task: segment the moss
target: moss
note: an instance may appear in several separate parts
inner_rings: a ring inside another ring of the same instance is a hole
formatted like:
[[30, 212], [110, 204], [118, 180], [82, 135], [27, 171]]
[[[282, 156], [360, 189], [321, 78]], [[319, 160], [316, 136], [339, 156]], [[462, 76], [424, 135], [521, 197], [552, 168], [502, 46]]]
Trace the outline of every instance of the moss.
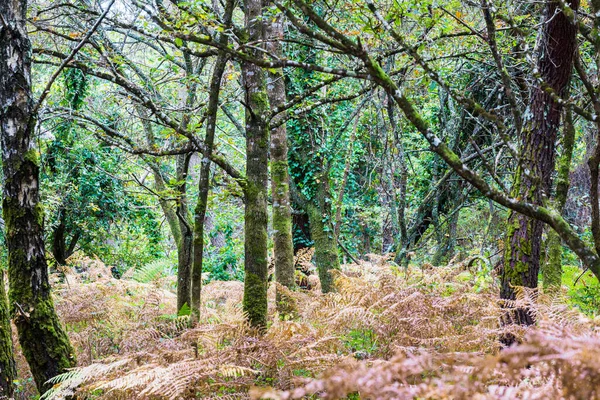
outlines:
[[76, 365], [75, 353], [54, 311], [54, 305], [51, 297], [44, 298], [38, 295], [34, 302], [28, 307], [23, 304], [19, 303], [20, 307], [13, 307], [13, 315], [18, 331], [19, 341], [22, 345], [23, 353], [30, 367], [39, 392], [43, 393], [53, 386], [46, 382], [51, 378], [68, 370]]
[[41, 253], [34, 251], [28, 256], [24, 247], [31, 239], [25, 241], [21, 239], [23, 233], [20, 227], [26, 224], [34, 225], [43, 219], [43, 213], [40, 206], [36, 205], [31, 211], [14, 207], [5, 207], [3, 211], [6, 218], [7, 239], [9, 243], [9, 276], [10, 288], [9, 292], [10, 306], [10, 314], [16, 325], [19, 339], [24, 355], [27, 360], [39, 391], [43, 393], [52, 386], [46, 382], [51, 378], [76, 365], [75, 361], [74, 352], [56, 314], [50, 292], [50, 286], [47, 279], [47, 268], [46, 261], [43, 255], [43, 247], [38, 249]]
[[267, 324], [267, 284], [266, 280], [253, 273], [247, 272], [245, 276], [244, 287], [243, 307], [251, 326], [261, 329], [265, 329]]
[[269, 109], [269, 105], [268, 96], [266, 92], [262, 90], [259, 90], [254, 92], [250, 93], [250, 100], [253, 105], [253, 111], [266, 111]]
[[562, 247], [560, 239], [558, 235], [555, 231], [551, 230], [548, 234], [547, 244], [548, 252], [548, 259], [543, 265], [542, 271], [543, 281], [543, 286], [546, 292], [551, 293], [555, 293], [560, 289], [562, 274]]
[[29, 149], [28, 151], [23, 154], [23, 159], [32, 163], [37, 166], [39, 165], [39, 157], [37, 151], [34, 149]]
[[2, 210], [6, 228], [7, 236], [11, 236], [13, 232], [11, 232], [10, 227], [14, 225], [18, 219], [22, 218], [25, 214], [25, 209], [16, 206], [13, 200], [5, 197], [3, 204], [3, 208]]
[[[271, 160], [272, 191], [273, 201], [272, 216], [275, 266], [276, 281], [292, 290], [295, 286], [293, 256], [292, 221], [291, 209], [289, 204], [289, 183], [288, 164], [287, 160]], [[278, 307], [283, 300], [278, 292], [277, 301]]]
[[327, 211], [310, 203], [307, 208], [309, 215], [311, 231], [311, 235], [314, 242], [316, 263], [321, 285], [322, 292], [327, 293], [333, 290], [333, 279], [330, 270], [340, 268], [337, 245], [336, 240], [333, 236], [333, 232], [326, 229], [326, 224], [323, 220], [323, 214], [328, 215]]
[[[504, 280], [508, 282], [510, 286], [523, 286], [523, 274], [527, 272], [529, 266], [521, 260], [520, 254], [531, 254], [531, 250], [528, 246], [528, 243], [523, 238], [519, 238], [518, 243], [513, 243], [513, 239], [516, 233], [520, 228], [520, 222], [518, 217], [514, 214], [509, 218], [509, 222], [507, 226], [507, 231], [505, 247], [504, 266]], [[518, 256], [513, 259], [514, 254]], [[516, 248], [513, 246], [519, 246]]]
[[40, 227], [44, 225], [44, 220], [45, 214], [44, 209], [41, 203], [37, 203], [34, 208], [34, 216], [37, 222]]

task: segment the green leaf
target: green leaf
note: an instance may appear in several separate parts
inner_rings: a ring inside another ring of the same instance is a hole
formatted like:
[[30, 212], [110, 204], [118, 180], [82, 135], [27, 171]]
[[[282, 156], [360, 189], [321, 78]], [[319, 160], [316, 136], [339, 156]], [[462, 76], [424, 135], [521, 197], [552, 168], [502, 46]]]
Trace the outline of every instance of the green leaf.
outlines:
[[191, 310], [187, 303], [184, 303], [180, 310], [179, 310], [177, 315], [181, 317], [182, 316], [187, 316], [191, 315]]

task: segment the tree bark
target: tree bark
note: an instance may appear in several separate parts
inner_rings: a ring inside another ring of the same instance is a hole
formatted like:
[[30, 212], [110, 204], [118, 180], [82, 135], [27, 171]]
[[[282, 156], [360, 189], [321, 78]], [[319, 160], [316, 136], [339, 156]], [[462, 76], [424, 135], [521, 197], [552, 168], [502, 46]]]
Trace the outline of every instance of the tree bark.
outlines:
[[189, 219], [187, 199], [187, 178], [191, 154], [184, 154], [177, 156], [177, 180], [182, 183], [177, 187], [178, 197], [176, 205], [176, 212], [181, 233], [181, 240], [178, 246], [177, 303], [177, 309], [181, 310], [184, 306], [191, 307], [191, 277], [193, 250], [193, 228]]
[[72, 255], [81, 236], [81, 232], [77, 229], [73, 234], [67, 246], [67, 243], [66, 210], [62, 209], [59, 212], [59, 224], [53, 229], [52, 238], [52, 254], [56, 262], [60, 265], [66, 265], [66, 260]]
[[[245, 274], [243, 307], [251, 326], [261, 329], [266, 328], [267, 318], [267, 296], [268, 274], [267, 249], [267, 226], [268, 220], [267, 205], [269, 127], [267, 120], [269, 108], [265, 72], [262, 68], [249, 62], [242, 62], [242, 74], [245, 91], [246, 155], [245, 226]], [[267, 5], [261, 0], [245, 0], [245, 23], [247, 40], [257, 46], [265, 39], [262, 10]], [[262, 52], [256, 49], [247, 50], [256, 58], [263, 58]]]
[[46, 381], [76, 365], [74, 352], [57, 316], [51, 295], [43, 235], [43, 212], [39, 199], [39, 168], [36, 151], [33, 147], [32, 138], [36, 120], [32, 112], [34, 108], [31, 89], [31, 47], [26, 28], [26, 1], [0, 0], [0, 97], [0, 118], [3, 170], [4, 174], [3, 211], [9, 260], [9, 287], [10, 313], [17, 327], [20, 343], [40, 393], [47, 391], [52, 386]]
[[[228, 58], [227, 54], [223, 51], [219, 51], [215, 64], [210, 84], [210, 91], [207, 112], [207, 124], [205, 140], [206, 150], [203, 155], [199, 180], [198, 184], [199, 192], [194, 214], [194, 227], [193, 250], [191, 301], [192, 316], [196, 321], [200, 315], [203, 260], [204, 238], [204, 225], [206, 214], [209, 189], [210, 168], [211, 164], [209, 158], [213, 150], [219, 103], [219, 99], [221, 84], [221, 80], [227, 64]], [[225, 14], [225, 24], [230, 26], [233, 9], [233, 1], [229, 0], [226, 7]], [[226, 45], [228, 41], [227, 35], [221, 33], [219, 40], [221, 44]]]
[[[565, 117], [562, 154], [558, 162], [558, 172], [554, 202], [557, 212], [562, 213], [566, 203], [570, 184], [569, 180], [571, 163], [573, 154], [575, 138], [575, 131], [570, 110], [566, 110]], [[542, 272], [544, 289], [548, 292], [557, 292], [561, 286], [562, 272], [562, 243], [558, 233], [551, 229], [549, 229], [547, 239], [547, 260], [544, 264]]]
[[[560, 122], [562, 106], [538, 84], [532, 90], [530, 111], [531, 117], [523, 129], [521, 151], [522, 161], [517, 170], [512, 192], [513, 196], [534, 204], [543, 205], [549, 193], [551, 184], [551, 175], [554, 170], [555, 143]], [[540, 252], [543, 223], [514, 212], [509, 215], [501, 293], [501, 299], [515, 300], [515, 286], [537, 288], [540, 263]], [[546, 5], [540, 48], [541, 53], [538, 62], [539, 77], [561, 97], [565, 94], [570, 80], [575, 52], [577, 27], [560, 11], [560, 2], [552, 1]], [[527, 310], [519, 309], [513, 315], [508, 317], [509, 321], [528, 325], [534, 322], [533, 318]], [[578, 6], [578, 0], [572, 0], [571, 5], [575, 10]]]
[[340, 268], [337, 241], [333, 231], [331, 203], [332, 204], [329, 188], [328, 170], [321, 175], [320, 181], [317, 185], [317, 191], [315, 199], [306, 201], [306, 208], [309, 215], [311, 234], [315, 249], [315, 259], [323, 293], [327, 293], [333, 291], [333, 280], [330, 271], [331, 270]]
[[[271, 182], [272, 204], [274, 259], [276, 281], [282, 285], [291, 288], [295, 288], [292, 229], [292, 217], [290, 197], [290, 181], [288, 159], [287, 131], [285, 123], [278, 123], [282, 115], [280, 114], [273, 119], [273, 124], [278, 127], [271, 130], [271, 145], [270, 149], [271, 163]], [[269, 71], [267, 75], [267, 91], [271, 107], [283, 107], [286, 102], [286, 89], [282, 69], [274, 71]], [[267, 36], [270, 40], [266, 43], [266, 48], [269, 53], [277, 57], [282, 57], [281, 42], [284, 37], [282, 14], [278, 14], [276, 18], [267, 25]], [[278, 306], [282, 300], [278, 298], [277, 302]]]

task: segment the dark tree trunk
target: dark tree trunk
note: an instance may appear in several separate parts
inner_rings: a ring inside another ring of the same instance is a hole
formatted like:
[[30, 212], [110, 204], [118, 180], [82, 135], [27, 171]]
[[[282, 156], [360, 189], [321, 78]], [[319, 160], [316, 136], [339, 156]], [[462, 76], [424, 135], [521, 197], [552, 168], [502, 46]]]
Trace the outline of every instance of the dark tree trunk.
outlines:
[[181, 240], [178, 244], [177, 305], [178, 310], [181, 310], [184, 306], [191, 307], [191, 279], [193, 252], [193, 228], [190, 224], [187, 200], [187, 177], [191, 153], [177, 156], [177, 179], [181, 184], [177, 189], [179, 197], [177, 201], [176, 209], [181, 235]]
[[[243, 308], [252, 327], [265, 329], [267, 321], [267, 296], [268, 274], [267, 249], [267, 225], [268, 221], [267, 204], [269, 129], [267, 119], [269, 108], [265, 72], [260, 67], [248, 62], [242, 62], [242, 70], [245, 92], [246, 118], [246, 172], [247, 176], [245, 194], [245, 274]], [[245, 0], [245, 23], [248, 42], [260, 43], [265, 39], [262, 12], [266, 4], [261, 0]], [[262, 58], [262, 52], [253, 49], [248, 51], [255, 57]]]
[[[518, 167], [513, 188], [513, 196], [541, 206], [549, 194], [554, 163], [555, 144], [560, 121], [562, 106], [539, 84], [532, 89], [530, 112], [531, 118], [526, 123], [523, 131], [521, 148], [522, 164]], [[540, 263], [540, 252], [543, 223], [511, 211], [508, 222], [507, 240], [501, 290], [501, 299], [515, 299], [515, 286], [537, 288]], [[577, 29], [560, 10], [560, 2], [554, 1], [548, 3], [545, 9], [545, 20], [542, 25], [541, 40], [539, 47], [541, 53], [538, 62], [539, 77], [558, 95], [562, 96], [566, 93], [570, 79], [577, 42], [576, 37]], [[528, 325], [534, 323], [533, 318], [527, 310], [521, 309], [515, 311], [514, 315], [507, 316], [508, 321]], [[570, 7], [577, 9], [579, 0], [573, 0]]]
[[66, 222], [66, 210], [60, 210], [59, 223], [53, 230], [52, 237], [52, 254], [56, 262], [60, 265], [66, 265], [66, 261], [73, 253], [81, 235], [79, 231], [74, 232], [70, 241], [67, 246], [67, 235], [68, 237]]
[[39, 391], [43, 393], [52, 386], [46, 381], [75, 365], [74, 352], [56, 314], [51, 296], [43, 235], [43, 212], [39, 199], [39, 168], [36, 151], [33, 147], [32, 138], [36, 117], [32, 115], [33, 105], [31, 87], [31, 44], [27, 35], [25, 17], [27, 5], [26, 1], [0, 0], [0, 52], [0, 118], [3, 170], [4, 174], [3, 211], [9, 260], [9, 287], [10, 313], [17, 327], [19, 340]]
[[52, 253], [56, 262], [60, 265], [65, 265], [67, 256], [66, 255], [67, 250], [66, 247], [66, 226], [65, 222], [64, 211], [60, 210], [59, 221], [58, 225], [54, 228], [52, 236]]
[[[272, 121], [274, 125], [279, 125], [271, 130], [271, 146], [270, 150], [271, 162], [271, 178], [274, 260], [276, 281], [285, 286], [291, 288], [295, 287], [292, 230], [292, 218], [290, 198], [290, 183], [288, 159], [287, 131], [285, 123], [280, 123], [281, 117], [275, 117]], [[268, 72], [268, 82], [267, 89], [271, 108], [282, 107], [286, 101], [286, 89], [282, 70]], [[266, 46], [269, 53], [277, 57], [282, 57], [281, 40], [283, 40], [284, 34], [282, 15], [280, 14], [267, 25], [267, 35], [269, 39]]]

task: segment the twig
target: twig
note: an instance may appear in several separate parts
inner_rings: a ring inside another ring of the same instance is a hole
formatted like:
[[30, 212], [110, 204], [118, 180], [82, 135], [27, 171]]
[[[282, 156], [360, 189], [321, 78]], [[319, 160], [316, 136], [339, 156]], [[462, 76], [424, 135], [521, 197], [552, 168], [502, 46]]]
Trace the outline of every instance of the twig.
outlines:
[[67, 65], [75, 56], [87, 42], [92, 35], [97, 29], [101, 23], [108, 13], [113, 4], [114, 4], [115, 0], [111, 0], [106, 9], [93, 26], [79, 43], [63, 61], [55, 72], [51, 77], [35, 105], [31, 115], [36, 115], [40, 107], [47, 96], [53, 84], [59, 75]]
[[338, 244], [342, 249], [351, 259], [354, 263], [360, 265], [360, 263], [349, 251], [341, 242], [338, 238], [337, 241]]
[[578, 276], [576, 280], [574, 281], [573, 286], [576, 286], [577, 283], [581, 277], [583, 277], [584, 274], [588, 271], [589, 267], [585, 267], [585, 268], [582, 273]]

